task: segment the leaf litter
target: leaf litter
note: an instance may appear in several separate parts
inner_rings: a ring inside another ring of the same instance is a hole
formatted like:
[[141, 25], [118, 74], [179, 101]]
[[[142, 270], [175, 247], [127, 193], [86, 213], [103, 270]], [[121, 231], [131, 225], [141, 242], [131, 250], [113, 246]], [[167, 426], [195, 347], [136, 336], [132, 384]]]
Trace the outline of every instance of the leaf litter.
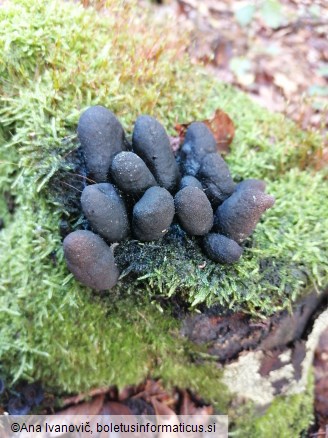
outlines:
[[210, 72], [224, 82], [232, 84], [248, 93], [250, 97], [269, 110], [283, 113], [294, 121], [303, 129], [314, 129], [328, 136], [328, 3], [324, 0], [313, 2], [309, 0], [273, 0], [254, 2], [247, 0], [236, 2], [232, 0], [205, 0], [201, 2], [194, 0], [162, 0], [162, 6], [155, 6], [154, 15], [175, 14], [179, 21], [179, 26], [191, 32], [189, 47], [189, 54], [194, 61], [203, 63]]
[[[235, 129], [234, 124], [229, 115], [220, 109], [217, 109], [214, 114], [210, 119], [202, 120], [202, 121], [211, 131], [216, 141], [217, 145], [217, 149], [219, 153], [225, 154], [229, 152], [229, 147], [234, 137], [235, 133]], [[177, 151], [184, 140], [186, 132], [189, 126], [192, 122], [186, 123], [177, 123], [175, 126], [175, 130], [177, 131], [178, 137], [171, 137], [171, 145], [174, 151]]]
[[62, 403], [62, 410], [56, 413], [63, 415], [168, 415], [174, 418], [178, 415], [209, 415], [213, 414], [213, 408], [205, 403], [202, 399], [198, 397], [186, 389], [181, 389], [175, 388], [170, 392], [165, 390], [160, 380], [147, 379], [146, 381], [139, 385], [128, 386], [119, 391], [117, 386], [97, 388], [85, 393], [64, 399]]

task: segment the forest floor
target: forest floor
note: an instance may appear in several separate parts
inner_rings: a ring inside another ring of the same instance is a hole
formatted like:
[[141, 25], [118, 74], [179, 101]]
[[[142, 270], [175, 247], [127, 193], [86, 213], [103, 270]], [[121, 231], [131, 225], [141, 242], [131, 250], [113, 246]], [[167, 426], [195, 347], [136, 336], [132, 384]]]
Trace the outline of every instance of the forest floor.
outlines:
[[223, 0], [205, 0], [201, 2], [194, 0], [167, 0], [165, 4], [157, 6], [154, 14], [174, 14], [178, 17], [180, 25], [190, 32], [189, 54], [193, 60], [204, 63], [207, 69], [223, 81], [234, 85], [246, 92], [256, 101], [270, 110], [282, 112], [295, 121], [304, 129], [312, 128], [321, 129], [327, 133], [328, 123], [328, 4], [325, 0], [318, 1], [302, 0], [270, 0], [261, 6], [260, 2]]
[[[208, 71], [219, 79], [243, 90], [254, 100], [267, 109], [283, 113], [294, 121], [302, 128], [320, 131], [328, 142], [328, 5], [326, 0], [272, 0], [264, 2], [221, 0], [166, 0], [153, 6], [153, 14], [168, 19], [173, 15], [179, 26], [190, 35], [188, 51], [193, 61], [203, 63]], [[326, 147], [324, 159], [328, 154]]]

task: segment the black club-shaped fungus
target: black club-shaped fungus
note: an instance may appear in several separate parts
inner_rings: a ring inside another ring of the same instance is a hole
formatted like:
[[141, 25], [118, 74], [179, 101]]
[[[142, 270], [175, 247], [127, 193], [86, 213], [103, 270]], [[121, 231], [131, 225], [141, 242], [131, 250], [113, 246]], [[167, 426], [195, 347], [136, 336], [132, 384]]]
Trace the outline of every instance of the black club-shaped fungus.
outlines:
[[204, 192], [198, 188], [194, 187], [185, 187], [176, 194], [174, 200], [176, 212], [181, 226], [188, 234], [198, 236], [204, 235], [209, 232], [213, 225], [213, 211], [210, 203]]
[[85, 158], [87, 167], [91, 177], [97, 182], [106, 182], [108, 171], [114, 156], [118, 153], [126, 149], [126, 142], [123, 128], [121, 124], [113, 113], [107, 109], [101, 106], [93, 106], [86, 110], [80, 117], [77, 130], [78, 135]]
[[216, 262], [223, 264], [229, 264], [237, 262], [240, 258], [243, 251], [241, 247], [233, 240], [225, 236], [218, 234], [214, 233], [210, 233], [205, 236], [203, 240], [203, 247], [205, 252], [209, 258]]
[[180, 155], [182, 166], [183, 174], [196, 176], [200, 168], [202, 160], [207, 154], [216, 152], [217, 148], [216, 141], [210, 129], [202, 122], [192, 122], [187, 130], [184, 143], [181, 148]]
[[195, 187], [200, 189], [201, 191], [202, 189], [202, 185], [200, 181], [196, 178], [190, 175], [187, 175], [181, 178], [179, 189], [181, 190], [186, 187]]
[[129, 233], [129, 224], [127, 212], [124, 201], [123, 200], [115, 188], [110, 183], [101, 183], [87, 186], [83, 191], [81, 197], [81, 204], [84, 213], [91, 225], [92, 229], [103, 237], [109, 242], [119, 242], [125, 239]]
[[170, 143], [169, 138], [163, 126], [154, 118], [150, 116], [144, 115], [138, 117], [135, 124], [132, 141], [133, 149], [144, 161], [154, 176], [159, 185], [172, 192], [177, 186], [180, 180], [180, 173]]
[[264, 192], [266, 188], [266, 184], [265, 181], [257, 179], [246, 179], [237, 184], [235, 188], [236, 192], [238, 190], [248, 190], [248, 189], [252, 190], [256, 190]]
[[110, 289], [117, 284], [119, 272], [115, 262], [112, 250], [101, 237], [89, 231], [83, 230], [79, 230], [71, 233], [63, 241], [64, 253], [68, 267], [76, 279], [86, 286], [99, 291]]
[[135, 205], [133, 209], [133, 218], [132, 222], [134, 235], [141, 241], [148, 241], [160, 239], [164, 236], [172, 222], [175, 213], [174, 206], [174, 201], [172, 196], [166, 189], [159, 187], [153, 187], [148, 189], [140, 200]]
[[157, 182], [143, 160], [139, 156], [132, 152], [121, 152], [114, 157], [110, 171], [110, 174], [117, 186], [125, 193], [137, 196], [141, 195], [149, 188], [153, 186], [157, 186]]
[[211, 153], [204, 157], [199, 171], [198, 176], [202, 184], [203, 188], [213, 207], [216, 208], [232, 194], [235, 188], [235, 184], [231, 176], [228, 166], [219, 153]]
[[[119, 275], [113, 253], [113, 247], [109, 247], [106, 242], [120, 242], [130, 236], [130, 221], [132, 221], [132, 233], [135, 238], [146, 242], [160, 239], [167, 233], [176, 213], [178, 221], [174, 224], [170, 239], [174, 238], [184, 243], [186, 233], [192, 236], [202, 236], [203, 251], [215, 262], [226, 264], [237, 262], [243, 253], [240, 244], [253, 232], [262, 214], [275, 203], [274, 197], [265, 193], [265, 182], [257, 179], [245, 180], [236, 185], [233, 181], [228, 166], [217, 151], [216, 141], [210, 129], [203, 122], [194, 122], [188, 127], [183, 145], [178, 155], [178, 164], [171, 147], [169, 138], [163, 126], [151, 116], [139, 116], [135, 124], [132, 141], [133, 152], [126, 151], [127, 144], [122, 126], [111, 112], [100, 106], [90, 107], [81, 117], [78, 126], [78, 134], [90, 173], [98, 183], [86, 187], [81, 194], [82, 209], [93, 231], [75, 231], [66, 236], [63, 243], [64, 253], [68, 267], [78, 281], [96, 290], [107, 290], [116, 285]], [[126, 197], [126, 204], [121, 195], [122, 191]], [[108, 183], [108, 176], [115, 186]], [[184, 176], [180, 176], [179, 165]]]
[[243, 242], [254, 230], [261, 216], [268, 208], [272, 207], [275, 201], [274, 197], [258, 190], [248, 190], [237, 190], [215, 211], [215, 229], [224, 235], [234, 240], [239, 243]]

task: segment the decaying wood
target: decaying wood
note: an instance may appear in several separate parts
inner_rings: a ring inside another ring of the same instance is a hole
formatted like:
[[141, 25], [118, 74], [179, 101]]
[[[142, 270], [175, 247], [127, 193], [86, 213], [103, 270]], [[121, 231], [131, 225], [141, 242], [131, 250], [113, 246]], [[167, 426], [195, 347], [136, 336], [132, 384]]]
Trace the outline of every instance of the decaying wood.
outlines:
[[186, 317], [184, 322], [182, 332], [184, 336], [188, 337], [191, 341], [208, 346], [207, 353], [217, 360], [223, 369], [224, 381], [230, 390], [240, 398], [252, 400], [256, 405], [264, 407], [271, 403], [277, 395], [289, 395], [299, 393], [305, 390], [314, 355], [321, 333], [328, 328], [328, 312], [327, 307], [328, 291], [319, 294], [315, 290], [295, 305], [292, 313], [284, 312], [260, 322], [253, 321], [250, 316], [239, 313], [218, 317], [213, 309], [207, 314]]

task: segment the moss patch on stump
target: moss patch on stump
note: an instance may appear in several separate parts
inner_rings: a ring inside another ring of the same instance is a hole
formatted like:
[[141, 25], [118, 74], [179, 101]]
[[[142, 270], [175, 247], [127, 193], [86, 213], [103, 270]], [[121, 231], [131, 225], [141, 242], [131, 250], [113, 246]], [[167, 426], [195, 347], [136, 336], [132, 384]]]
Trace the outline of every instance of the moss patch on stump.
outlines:
[[[0, 241], [0, 347], [1, 367], [8, 381], [23, 378], [30, 380], [39, 379], [51, 389], [75, 392], [105, 384], [125, 385], [138, 382], [148, 375], [162, 377], [167, 385], [188, 386], [225, 412], [230, 397], [220, 381], [220, 371], [212, 361], [201, 365], [192, 362], [193, 346], [182, 339], [178, 340], [179, 322], [171, 314], [170, 296], [190, 306], [220, 304], [225, 308], [244, 311], [261, 316], [269, 315], [280, 309], [291, 307], [293, 302], [310, 288], [324, 286], [328, 279], [328, 219], [326, 170], [315, 172], [311, 166], [322, 146], [322, 139], [316, 134], [303, 132], [279, 115], [272, 115], [253, 103], [244, 95], [206, 76], [178, 52], [183, 42], [160, 38], [171, 33], [145, 16], [138, 19], [132, 3], [112, 1], [107, 14], [103, 15], [69, 2], [17, 0], [0, 6], [0, 129], [0, 217], [6, 218]], [[268, 211], [247, 244], [241, 262], [232, 267], [221, 266], [205, 259], [196, 239], [178, 239], [174, 230], [161, 242], [142, 244], [128, 242], [119, 246], [115, 251], [125, 275], [120, 284], [110, 295], [98, 297], [75, 281], [65, 265], [61, 246], [60, 223], [64, 217], [73, 228], [79, 228], [83, 220], [75, 208], [81, 177], [72, 175], [76, 170], [68, 160], [77, 146], [75, 133], [79, 115], [87, 106], [97, 104], [106, 106], [117, 114], [129, 135], [137, 115], [148, 113], [158, 118], [173, 135], [173, 123], [205, 119], [219, 107], [228, 113], [236, 124], [236, 136], [227, 160], [236, 182], [246, 178], [264, 178], [268, 184], [268, 191], [277, 198], [276, 206]], [[9, 191], [16, 199], [16, 212], [9, 214], [4, 193]], [[139, 263], [133, 264], [130, 254], [138, 255]], [[193, 82], [195, 90], [191, 93], [187, 84]], [[69, 196], [70, 203], [62, 201]]]

